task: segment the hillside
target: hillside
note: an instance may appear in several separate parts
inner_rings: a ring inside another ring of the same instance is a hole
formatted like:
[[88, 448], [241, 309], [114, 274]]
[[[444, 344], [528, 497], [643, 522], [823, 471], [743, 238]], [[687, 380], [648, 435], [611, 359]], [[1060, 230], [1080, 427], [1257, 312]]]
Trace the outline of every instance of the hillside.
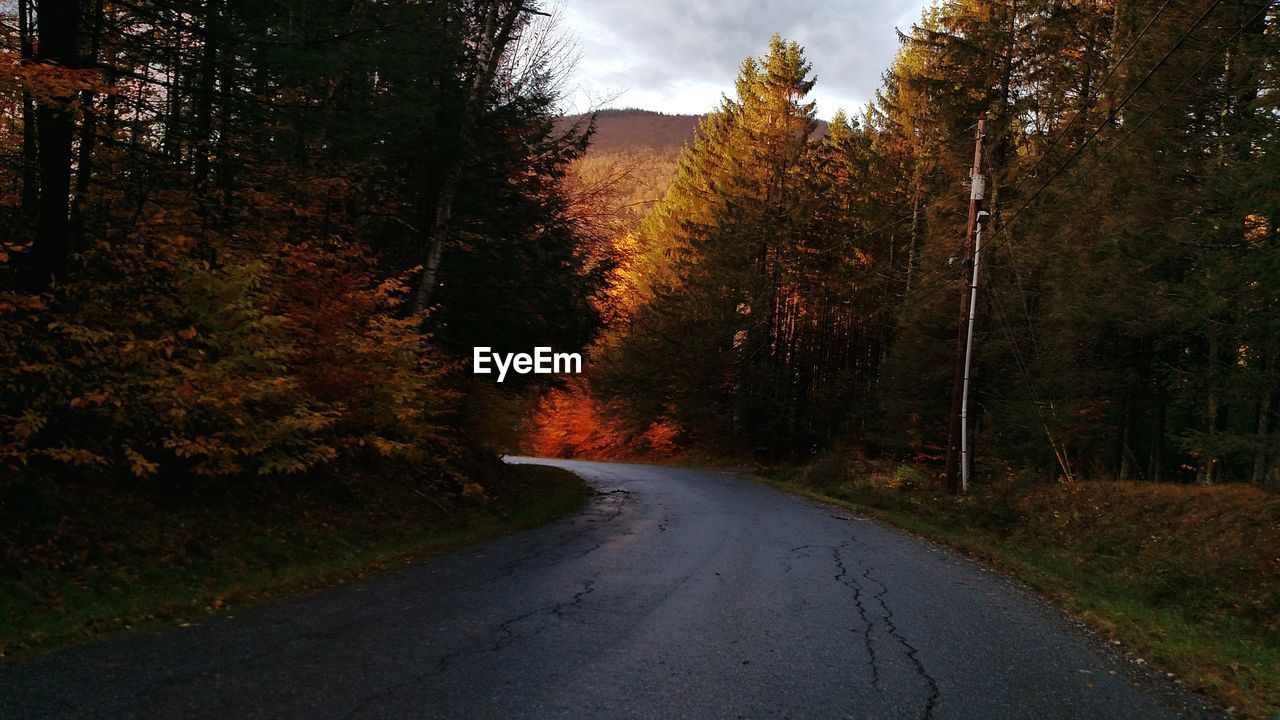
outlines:
[[[591, 153], [631, 152], [645, 150], [676, 153], [687, 142], [692, 139], [702, 115], [670, 115], [658, 112], [629, 108], [603, 110], [596, 113], [597, 127], [590, 148]], [[561, 118], [561, 129], [586, 121], [588, 115], [583, 114]], [[828, 125], [827, 121], [819, 120], [814, 135], [820, 137], [826, 134]]]
[[[693, 138], [702, 115], [671, 115], [639, 109], [608, 109], [596, 112], [596, 131], [587, 154], [575, 163], [574, 170], [578, 177], [580, 196], [589, 200], [593, 207], [589, 212], [599, 222], [603, 217], [613, 229], [608, 233], [616, 237], [635, 228], [652, 206], [665, 194], [675, 172], [681, 149]], [[587, 121], [589, 115], [561, 117], [559, 127], [561, 131]], [[829, 125], [820, 119], [814, 133], [815, 137], [825, 136]]]
[[[597, 115], [597, 126], [588, 153], [575, 163], [574, 168], [584, 193], [596, 207], [591, 212], [597, 216], [601, 213], [612, 217], [615, 237], [634, 228], [652, 206], [664, 195], [674, 173], [681, 148], [693, 138], [700, 117], [692, 115], [669, 115], [643, 110], [602, 110]], [[561, 129], [587, 121], [587, 116], [579, 115], [561, 119]]]
[[[656, 112], [634, 109], [611, 109], [597, 112], [597, 130], [592, 140], [591, 151], [595, 153], [642, 150], [678, 151], [684, 143], [692, 138], [700, 117], [696, 115], [668, 115]], [[588, 116], [578, 115], [566, 118], [562, 121], [566, 125], [584, 121]]]

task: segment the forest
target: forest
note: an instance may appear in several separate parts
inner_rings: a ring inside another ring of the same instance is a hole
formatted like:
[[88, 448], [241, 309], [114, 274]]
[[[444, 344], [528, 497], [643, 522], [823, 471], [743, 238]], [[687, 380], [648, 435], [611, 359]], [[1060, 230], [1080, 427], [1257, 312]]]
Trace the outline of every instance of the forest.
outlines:
[[[977, 123], [986, 245], [975, 311], [972, 434], [979, 453], [975, 475], [1280, 484], [1280, 272], [1276, 15], [1269, 1], [1219, 0], [1191, 3], [956, 0], [935, 4], [902, 37], [874, 102], [822, 122], [808, 97], [816, 77], [799, 44], [776, 36], [758, 58], [747, 58], [720, 106], [705, 117], [659, 116], [642, 131], [617, 112], [599, 150], [589, 151], [599, 115], [561, 117], [563, 82], [572, 59], [554, 9], [510, 2], [325, 2], [208, 0], [41, 2], [4, 3], [0, 195], [3, 369], [0, 445], [6, 513], [18, 513], [49, 489], [118, 488], [149, 494], [219, 491], [281, 477], [411, 475], [437, 504], [484, 498], [484, 459], [514, 443], [501, 425], [525, 428], [525, 447], [555, 455], [655, 456], [693, 449], [766, 461], [802, 459], [836, 446], [937, 467], [947, 452], [958, 304], [974, 259], [965, 220]], [[538, 345], [589, 353], [586, 378], [495, 387], [466, 372], [471, 347], [514, 353]], [[625, 150], [638, 131], [652, 135], [648, 152]]]
[[733, 92], [700, 125], [662, 199], [624, 234], [615, 296], [625, 298], [620, 315], [596, 340], [591, 387], [551, 393], [535, 421], [534, 446], [542, 451], [606, 455], [646, 446], [646, 432], [678, 445], [705, 445], [764, 460], [804, 457], [836, 445], [940, 467], [946, 454], [957, 341], [957, 304], [970, 279], [973, 243], [965, 241], [970, 177], [978, 121], [984, 120], [980, 162], [986, 186], [981, 285], [975, 308], [973, 431], [979, 454], [975, 477], [1108, 478], [1280, 486], [1278, 298], [1280, 271], [1276, 15], [1270, 2], [983, 2], [939, 2], [908, 32], [874, 102], [858, 113], [837, 115], [821, 132], [809, 99], [816, 77], [798, 44], [775, 37], [765, 54], [744, 61]]
[[[844, 67], [815, 67], [798, 41], [764, 36], [704, 116], [577, 108], [568, 101], [576, 51], [562, 3], [513, 0], [0, 0], [0, 659], [29, 655], [106, 633], [212, 615], [274, 595], [356, 581], [430, 555], [549, 522], [586, 507], [618, 509], [587, 532], [565, 520], [566, 548], [598, 532], [600, 542], [564, 563], [607, 557], [610, 523], [659, 483], [595, 487], [565, 470], [499, 460], [505, 454], [749, 467], [754, 486], [667, 468], [665, 492], [683, 483], [724, 493], [680, 496], [710, 507], [776, 486], [865, 511], [974, 552], [1253, 717], [1270, 717], [1280, 697], [1276, 567], [1280, 479], [1280, 20], [1273, 0], [937, 0], [897, 36], [897, 51], [868, 103], [819, 118], [813, 90]], [[583, 356], [582, 375], [477, 375], [471, 364], [476, 347], [504, 357], [542, 347]], [[514, 643], [523, 620], [554, 627], [590, 601], [596, 579], [502, 623], [489, 655]], [[972, 492], [953, 499], [959, 381], [970, 328], [973, 349], [964, 421], [972, 447]], [[895, 639], [923, 675], [917, 650], [864, 615], [866, 648]], [[800, 560], [838, 563], [840, 588], [861, 594], [839, 553], [852, 542]], [[571, 587], [557, 576], [532, 583], [539, 591]], [[874, 598], [890, 618], [888, 584]], [[814, 524], [854, 519], [821, 511]], [[497, 577], [517, 578], [520, 554]]]
[[474, 345], [512, 353], [543, 344], [574, 352], [589, 343], [604, 320], [602, 298], [612, 261], [570, 164], [586, 149], [592, 123], [561, 127], [558, 108], [566, 61], [554, 15], [529, 2], [394, 2], [21, 0], [0, 5], [0, 448], [0, 656], [258, 594], [354, 578], [407, 548], [447, 547], [545, 520], [582, 502], [581, 482], [504, 469], [484, 443], [497, 401], [464, 367]]
[[[707, 116], [633, 116], [617, 111], [562, 117], [563, 85], [573, 57], [555, 7], [503, 2], [326, 2], [209, 0], [38, 2], [3, 4], [0, 146], [0, 356], [0, 458], [11, 547], [47, 537], [76, 493], [178, 498], [322, 477], [355, 484], [392, 474], [441, 507], [483, 501], [495, 451], [522, 446], [548, 455], [659, 457], [690, 450], [763, 462], [801, 461], [834, 447], [939, 468], [948, 451], [958, 300], [967, 288], [974, 244], [965, 235], [970, 168], [979, 120], [985, 242], [974, 314], [973, 429], [977, 478], [1128, 479], [1280, 486], [1280, 265], [1276, 16], [1270, 2], [938, 2], [909, 29], [873, 103], [823, 122], [809, 99], [816, 77], [799, 44], [775, 36], [758, 58], [747, 58], [721, 105]], [[586, 377], [495, 385], [467, 370], [472, 347], [516, 353], [540, 345], [588, 353]]]
[[574, 350], [589, 341], [601, 319], [595, 304], [609, 259], [589, 234], [565, 172], [586, 145], [589, 127], [557, 128], [558, 37], [537, 8], [508, 3], [106, 2], [23, 2], [5, 4], [0, 224], [3, 232], [3, 392], [0, 444], [4, 467], [35, 483], [54, 476], [140, 482], [153, 486], [237, 481], [399, 460], [445, 496], [467, 491], [467, 443], [459, 429], [469, 390], [458, 364], [476, 343], [518, 350], [536, 341]]

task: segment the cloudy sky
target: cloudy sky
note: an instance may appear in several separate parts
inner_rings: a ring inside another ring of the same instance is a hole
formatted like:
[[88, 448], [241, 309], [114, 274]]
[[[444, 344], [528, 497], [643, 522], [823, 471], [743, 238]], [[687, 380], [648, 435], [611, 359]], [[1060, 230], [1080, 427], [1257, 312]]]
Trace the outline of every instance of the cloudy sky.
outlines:
[[599, 107], [635, 107], [672, 113], [702, 113], [712, 109], [731, 87], [743, 57], [762, 54], [773, 32], [803, 45], [818, 81], [814, 94], [820, 117], [829, 118], [839, 106], [854, 111], [872, 97], [898, 46], [894, 27], [908, 28], [920, 16], [925, 0], [563, 0], [564, 26], [576, 38], [581, 58], [566, 88], [571, 111], [584, 111]]

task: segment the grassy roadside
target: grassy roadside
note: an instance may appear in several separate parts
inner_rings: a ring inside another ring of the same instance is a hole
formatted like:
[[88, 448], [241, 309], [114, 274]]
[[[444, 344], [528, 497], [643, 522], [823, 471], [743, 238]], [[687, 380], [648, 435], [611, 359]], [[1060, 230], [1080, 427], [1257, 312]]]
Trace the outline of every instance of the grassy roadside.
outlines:
[[[41, 548], [30, 549], [36, 557], [6, 566], [0, 574], [0, 661], [14, 661], [61, 647], [133, 630], [191, 621], [215, 614], [223, 615], [272, 598], [342, 584], [394, 569], [430, 555], [523, 530], [561, 517], [584, 506], [592, 491], [572, 472], [536, 465], [510, 465], [494, 471], [502, 475], [491, 484], [488, 503], [451, 511], [429, 502], [409, 484], [388, 483], [376, 496], [356, 496], [348, 488], [319, 497], [314, 493], [272, 498], [267, 508], [259, 497], [222, 513], [193, 507], [149, 509], [115, 521], [122, 526], [102, 531], [103, 547], [63, 550], [57, 558], [40, 557]], [[151, 527], [139, 525], [139, 517], [157, 520]], [[79, 499], [91, 507], [93, 498]]]
[[760, 473], [755, 477], [775, 487], [880, 518], [914, 533], [951, 546], [1035, 588], [1078, 617], [1138, 652], [1144, 660], [1174, 674], [1242, 717], [1273, 718], [1280, 709], [1280, 498], [1249, 488], [1189, 488], [1184, 486], [1119, 483], [1083, 483], [1071, 489], [1059, 486], [988, 489], [958, 500], [925, 489], [910, 480], [910, 472], [884, 473], [871, 468], [852, 468], [832, 474], [810, 468]]

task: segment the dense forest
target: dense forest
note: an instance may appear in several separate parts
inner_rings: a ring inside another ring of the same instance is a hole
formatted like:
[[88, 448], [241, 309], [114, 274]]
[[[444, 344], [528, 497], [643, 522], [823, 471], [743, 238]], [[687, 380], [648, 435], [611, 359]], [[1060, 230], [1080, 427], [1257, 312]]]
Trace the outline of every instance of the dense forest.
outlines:
[[1280, 269], [1276, 13], [1267, 1], [1063, 3], [953, 0], [936, 4], [907, 32], [876, 100], [855, 116], [839, 115], [822, 134], [807, 96], [816, 81], [799, 45], [775, 38], [764, 56], [744, 62], [733, 94], [701, 122], [662, 201], [617, 243], [626, 249], [612, 291], [626, 306], [595, 347], [592, 385], [553, 392], [535, 420], [534, 446], [545, 451], [591, 454], [698, 444], [771, 458], [802, 457], [835, 443], [939, 464], [946, 452], [957, 343], [957, 306], [973, 263], [966, 225], [976, 127], [982, 118], [985, 238], [975, 325], [974, 420], [980, 476], [1015, 474], [1280, 484]]
[[[498, 460], [515, 449], [542, 456], [700, 460], [756, 468], [754, 479], [900, 522], [1005, 569], [1254, 717], [1271, 717], [1278, 691], [1275, 583], [1280, 489], [1280, 15], [1273, 0], [938, 0], [902, 31], [878, 92], [865, 105], [822, 119], [810, 97], [821, 77], [847, 69], [811, 66], [803, 46], [776, 35], [742, 62], [736, 80], [705, 116], [665, 115], [630, 109], [569, 114], [575, 43], [562, 4], [541, 0], [0, 0], [0, 662], [107, 633], [219, 615], [267, 597], [367, 578], [371, 573], [565, 517], [543, 544], [510, 538], [511, 555], [478, 551], [452, 557], [479, 574], [420, 573], [427, 595], [465, 581], [482, 622], [443, 605], [401, 603], [407, 584], [377, 603], [404, 606], [416, 639], [398, 673], [469, 655], [478, 663], [522, 637], [519, 622], [571, 625], [572, 615], [605, 598], [678, 597], [651, 588], [700, 588], [695, 603], [668, 603], [667, 628], [692, 627], [691, 607], [729, 618], [735, 647], [759, 586], [799, 592], [788, 613], [822, 602], [806, 583], [840, 584], [840, 613], [873, 595], [885, 619], [864, 615], [867, 652], [894, 637], [923, 678], [925, 656], [898, 635], [886, 597], [905, 598], [869, 575], [903, 560], [842, 511], [816, 513], [795, 535], [753, 535], [754, 523], [788, 516], [774, 491], [699, 471], [612, 468], [578, 471]], [[474, 350], [584, 353], [584, 373], [502, 381], [471, 372]], [[316, 626], [315, 637], [350, 637], [383, 622], [367, 648], [403, 625], [361, 610], [359, 623]], [[970, 493], [954, 499], [957, 427], [970, 428], [975, 451]], [[432, 636], [436, 613], [459, 625], [460, 651]], [[619, 605], [597, 605], [581, 617], [650, 618]], [[803, 535], [840, 538], [809, 559]], [[1003, 622], [984, 592], [975, 615]]]
[[592, 123], [558, 124], [559, 87], [567, 67], [563, 35], [551, 14], [530, 2], [334, 2], [199, 0], [151, 2], [19, 0], [0, 4], [0, 97], [0, 502], [7, 548], [37, 545], [54, 524], [80, 486], [166, 499], [263, 487], [280, 478], [411, 478], [422, 495], [441, 507], [486, 495], [483, 456], [469, 431], [477, 393], [463, 366], [473, 344], [513, 350], [546, 343], [568, 351], [589, 343], [602, 320], [600, 300], [611, 264], [568, 168], [586, 147]]
[[[776, 37], [761, 58], [745, 60], [733, 92], [707, 117], [649, 117], [650, 148], [635, 150], [622, 112], [597, 153], [587, 153], [597, 117], [559, 118], [560, 90], [571, 54], [548, 12], [534, 3], [175, 0], [155, 2], [21, 0], [0, 5], [5, 66], [0, 144], [1, 451], [6, 489], [83, 481], [169, 489], [394, 465], [416, 475], [441, 499], [483, 494], [468, 468], [495, 391], [465, 374], [471, 347], [590, 349], [589, 377], [551, 389], [532, 422], [534, 447], [556, 453], [662, 452], [695, 446], [771, 458], [802, 457], [838, 444], [933, 463], [944, 456], [956, 350], [956, 306], [973, 260], [966, 225], [969, 168], [980, 118], [986, 244], [976, 313], [974, 427], [983, 473], [1280, 483], [1280, 269], [1276, 13], [1265, 0], [1067, 3], [952, 0], [935, 5], [910, 29], [874, 103], [824, 124], [806, 98], [816, 80], [800, 46]], [[695, 137], [677, 154], [673, 147], [697, 123]]]

